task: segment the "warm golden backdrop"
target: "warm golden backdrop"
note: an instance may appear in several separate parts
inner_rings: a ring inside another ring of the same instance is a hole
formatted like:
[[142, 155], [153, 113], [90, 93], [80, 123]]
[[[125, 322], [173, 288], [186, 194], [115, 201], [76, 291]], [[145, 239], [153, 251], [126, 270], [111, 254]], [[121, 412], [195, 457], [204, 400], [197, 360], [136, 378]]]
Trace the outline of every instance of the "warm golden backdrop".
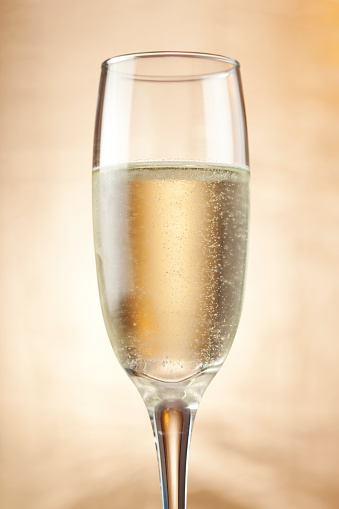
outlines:
[[194, 428], [189, 471], [189, 507], [193, 509], [336, 509], [339, 505], [339, 366], [338, 317], [339, 289], [339, 173], [338, 169], [339, 111], [339, 2], [327, 0], [124, 0], [48, 0], [3, 0], [0, 5], [1, 90], [1, 133], [0, 370], [0, 507], [6, 509], [157, 509], [161, 504], [151, 427], [140, 397], [115, 360], [105, 333], [97, 293], [91, 225], [91, 155], [100, 61], [119, 53], [154, 50], [180, 50], [213, 52], [235, 57], [241, 62], [248, 118], [252, 174], [251, 246], [246, 297], [241, 325], [230, 356], [203, 399]]

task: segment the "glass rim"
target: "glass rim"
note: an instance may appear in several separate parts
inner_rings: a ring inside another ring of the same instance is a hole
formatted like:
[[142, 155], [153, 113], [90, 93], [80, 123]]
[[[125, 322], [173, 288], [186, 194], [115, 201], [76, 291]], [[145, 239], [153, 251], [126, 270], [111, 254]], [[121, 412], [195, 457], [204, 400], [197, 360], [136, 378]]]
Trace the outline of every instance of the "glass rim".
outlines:
[[240, 63], [236, 60], [232, 58], [216, 54], [200, 52], [170, 51], [153, 51], [151, 52], [141, 52], [118, 55], [105, 60], [101, 66], [103, 69], [123, 62], [141, 59], [165, 57], [170, 57], [193, 58], [204, 60], [209, 60], [223, 62], [229, 66], [229, 68], [224, 70], [219, 70], [214, 72], [185, 75], [165, 75], [161, 76], [153, 75], [144, 75], [138, 74], [128, 75], [126, 72], [122, 73], [124, 77], [142, 81], [191, 81], [204, 79], [225, 77], [232, 72], [240, 68]]

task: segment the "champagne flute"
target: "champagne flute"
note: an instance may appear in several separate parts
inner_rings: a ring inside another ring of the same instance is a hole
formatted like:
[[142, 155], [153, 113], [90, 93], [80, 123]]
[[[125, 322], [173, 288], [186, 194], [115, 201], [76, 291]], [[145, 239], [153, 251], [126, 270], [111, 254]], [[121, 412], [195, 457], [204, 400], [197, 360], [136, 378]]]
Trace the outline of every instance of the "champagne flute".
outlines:
[[248, 220], [249, 183], [247, 132], [239, 65], [236, 60], [216, 55], [182, 52], [154, 52], [117, 56], [102, 63], [95, 131], [93, 167], [93, 209], [96, 262], [100, 300], [107, 332], [117, 358], [139, 391], [146, 405], [153, 428], [158, 455], [163, 509], [184, 509], [186, 505], [186, 476], [188, 452], [193, 422], [203, 393], [225, 360], [235, 336], [241, 312], [246, 260]]

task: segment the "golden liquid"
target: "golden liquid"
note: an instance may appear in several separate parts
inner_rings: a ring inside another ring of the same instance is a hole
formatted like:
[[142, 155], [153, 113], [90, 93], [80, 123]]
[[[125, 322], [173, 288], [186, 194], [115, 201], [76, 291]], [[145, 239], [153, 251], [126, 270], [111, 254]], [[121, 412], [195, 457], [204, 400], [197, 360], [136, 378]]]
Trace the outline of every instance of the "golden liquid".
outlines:
[[131, 373], [164, 381], [179, 381], [194, 376], [208, 368], [217, 369], [226, 357], [237, 329], [241, 308], [246, 259], [248, 215], [248, 191], [249, 173], [246, 169], [211, 166], [196, 166], [185, 164], [154, 163], [150, 165], [131, 166], [125, 169], [111, 168], [96, 169], [93, 174], [93, 205], [96, 259], [100, 296], [104, 319], [109, 337], [120, 363]]

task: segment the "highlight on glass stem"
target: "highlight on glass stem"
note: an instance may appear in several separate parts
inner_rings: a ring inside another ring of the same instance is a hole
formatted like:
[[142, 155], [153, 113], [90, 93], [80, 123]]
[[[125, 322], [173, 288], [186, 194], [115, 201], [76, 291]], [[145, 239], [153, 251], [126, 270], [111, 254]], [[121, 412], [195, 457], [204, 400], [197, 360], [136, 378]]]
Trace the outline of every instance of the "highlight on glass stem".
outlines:
[[216, 55], [181, 52], [154, 52], [117, 56], [102, 63], [94, 142], [93, 171], [93, 217], [97, 275], [102, 311], [108, 335], [118, 360], [137, 388], [148, 410], [157, 445], [163, 509], [184, 509], [186, 505], [186, 480], [187, 458], [193, 422], [203, 393], [226, 359], [236, 333], [241, 313], [246, 263], [249, 199], [249, 176], [247, 131], [239, 63], [233, 59]]

